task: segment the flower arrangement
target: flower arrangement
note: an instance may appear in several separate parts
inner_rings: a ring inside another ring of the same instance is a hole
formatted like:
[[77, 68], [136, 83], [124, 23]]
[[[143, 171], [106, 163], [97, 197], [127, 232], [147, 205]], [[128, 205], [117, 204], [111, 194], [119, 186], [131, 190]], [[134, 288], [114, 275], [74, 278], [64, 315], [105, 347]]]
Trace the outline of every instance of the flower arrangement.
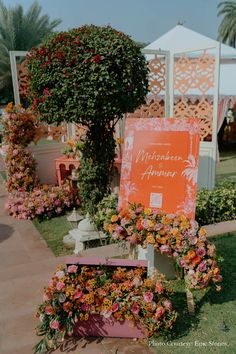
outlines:
[[80, 201], [78, 191], [76, 196], [74, 190], [73, 192], [68, 184], [65, 184], [60, 187], [58, 186], [51, 186], [45, 185], [36, 187], [30, 192], [21, 192], [15, 193], [10, 195], [7, 202], [5, 206], [11, 216], [18, 219], [34, 219], [36, 216], [40, 219], [48, 219], [54, 216], [62, 214], [65, 210], [70, 209], [75, 206], [80, 206]]
[[6, 152], [5, 158], [7, 177], [6, 185], [7, 191], [11, 193], [14, 192], [30, 192], [34, 187], [38, 185], [39, 180], [36, 174], [36, 163], [34, 159], [30, 153], [26, 149], [20, 145], [8, 145]]
[[147, 278], [146, 268], [142, 267], [135, 267], [131, 268], [101, 265], [95, 266], [70, 265], [67, 268], [59, 266], [48, 286], [44, 290], [44, 301], [38, 308], [36, 316], [41, 320], [37, 330], [38, 335], [45, 337], [35, 346], [35, 353], [45, 353], [50, 347], [49, 342], [56, 347], [60, 341], [67, 335], [72, 336], [75, 324], [79, 325], [79, 321], [87, 321], [91, 315], [98, 314], [106, 318], [113, 316], [116, 320], [121, 321], [127, 320], [139, 322], [147, 331], [148, 336], [155, 334], [163, 334], [170, 330], [177, 316], [176, 312], [172, 308], [172, 303], [169, 296], [173, 290], [166, 288], [166, 282], [161, 274], [157, 274], [151, 278]]
[[107, 233], [116, 241], [128, 241], [133, 245], [140, 245], [145, 248], [150, 244], [159, 252], [173, 258], [176, 262], [184, 271], [188, 289], [201, 289], [205, 288], [212, 283], [216, 284], [216, 290], [220, 291], [221, 287], [217, 283], [223, 281], [217, 263], [216, 250], [214, 245], [209, 242], [206, 237], [206, 232], [204, 228], [199, 228], [197, 222], [189, 219], [183, 215], [167, 214], [162, 214], [156, 210], [152, 210], [141, 205], [132, 205], [126, 209], [117, 208], [109, 211], [104, 218], [103, 229]]
[[29, 192], [39, 183], [36, 173], [36, 163], [33, 157], [26, 149], [27, 145], [34, 139], [36, 132], [36, 123], [35, 118], [30, 111], [24, 109], [19, 105], [15, 106], [10, 102], [5, 109], [5, 114], [3, 120], [3, 135], [4, 145], [7, 146], [5, 150], [5, 158], [7, 177], [6, 187], [8, 192], [12, 193], [16, 191]]
[[25, 148], [31, 141], [33, 141], [36, 134], [36, 119], [34, 115], [30, 111], [23, 108], [19, 105], [14, 106], [13, 103], [9, 103], [4, 110], [5, 110], [5, 114], [2, 120], [4, 135], [4, 143], [14, 145], [20, 145]]

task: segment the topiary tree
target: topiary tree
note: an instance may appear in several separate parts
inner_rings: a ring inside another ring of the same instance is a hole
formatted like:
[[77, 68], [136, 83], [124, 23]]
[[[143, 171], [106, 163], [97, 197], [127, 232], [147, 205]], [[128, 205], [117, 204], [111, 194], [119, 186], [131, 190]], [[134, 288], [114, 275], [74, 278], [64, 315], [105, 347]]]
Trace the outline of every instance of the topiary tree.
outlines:
[[49, 38], [38, 48], [33, 48], [28, 57], [27, 62], [30, 95], [29, 97], [40, 119], [50, 123], [59, 124], [64, 121], [82, 124], [87, 127], [87, 133], [84, 140], [83, 155], [81, 162], [80, 176], [79, 180], [81, 197], [84, 203], [84, 209], [92, 214], [97, 204], [108, 191], [109, 179], [115, 154], [114, 127], [116, 122], [127, 112], [132, 112], [143, 103], [147, 92], [148, 81], [147, 76], [148, 71], [144, 57], [141, 53], [139, 47], [128, 36], [109, 27], [99, 27], [91, 25], [53, 35]]

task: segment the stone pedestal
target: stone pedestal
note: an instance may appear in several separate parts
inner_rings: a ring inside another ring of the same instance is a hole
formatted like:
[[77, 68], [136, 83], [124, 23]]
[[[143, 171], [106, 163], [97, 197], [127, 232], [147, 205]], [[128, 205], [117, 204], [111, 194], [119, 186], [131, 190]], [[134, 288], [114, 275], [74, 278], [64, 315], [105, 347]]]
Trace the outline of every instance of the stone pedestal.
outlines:
[[107, 238], [107, 235], [97, 231], [93, 223], [90, 219], [88, 215], [86, 215], [86, 218], [82, 220], [79, 224], [77, 229], [73, 229], [68, 233], [74, 238], [75, 242], [75, 246], [74, 253], [77, 254], [85, 249], [85, 242], [93, 240], [102, 240]]
[[143, 259], [148, 260], [148, 275], [149, 273], [150, 277], [155, 269], [165, 275], [166, 279], [170, 280], [171, 279], [175, 279], [176, 277], [172, 258], [167, 257], [165, 254], [161, 254], [155, 251], [152, 245], [148, 244], [147, 249], [144, 249], [140, 246], [138, 246], [138, 259]]

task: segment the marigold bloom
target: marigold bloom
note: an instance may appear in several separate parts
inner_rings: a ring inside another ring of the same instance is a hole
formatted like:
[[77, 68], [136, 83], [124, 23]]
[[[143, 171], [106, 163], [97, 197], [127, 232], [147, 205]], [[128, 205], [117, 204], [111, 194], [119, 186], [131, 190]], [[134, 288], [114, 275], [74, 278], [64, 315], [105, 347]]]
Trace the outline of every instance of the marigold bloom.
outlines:
[[111, 222], [115, 222], [118, 221], [118, 216], [116, 215], [112, 215], [111, 220]]

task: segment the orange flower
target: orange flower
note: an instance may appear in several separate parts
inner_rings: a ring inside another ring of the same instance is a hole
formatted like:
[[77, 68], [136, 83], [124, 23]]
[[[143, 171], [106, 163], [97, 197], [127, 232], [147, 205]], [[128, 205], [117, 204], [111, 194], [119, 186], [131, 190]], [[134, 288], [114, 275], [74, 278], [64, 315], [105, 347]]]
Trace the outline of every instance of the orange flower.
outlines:
[[156, 241], [161, 244], [166, 244], [167, 241], [167, 237], [160, 237], [156, 236]]
[[196, 265], [200, 263], [201, 261], [201, 257], [197, 256], [193, 258], [191, 264], [195, 266]]
[[199, 232], [198, 230], [198, 235], [201, 237], [206, 235], [206, 230], [204, 228], [200, 228]]
[[194, 250], [190, 250], [189, 252], [188, 250], [187, 257], [188, 259], [192, 259], [197, 256], [196, 255], [196, 254]]
[[153, 235], [149, 233], [147, 236], [146, 241], [147, 239], [147, 243], [154, 244], [155, 242], [154, 236]]
[[216, 275], [218, 274], [220, 270], [219, 269], [218, 267], [217, 267], [213, 269], [213, 274]]
[[171, 233], [174, 237], [175, 236], [178, 234], [179, 230], [178, 228], [174, 227], [173, 229], [172, 227]]
[[113, 216], [112, 214], [111, 221], [111, 222], [115, 222], [118, 221], [118, 216], [114, 214]]

